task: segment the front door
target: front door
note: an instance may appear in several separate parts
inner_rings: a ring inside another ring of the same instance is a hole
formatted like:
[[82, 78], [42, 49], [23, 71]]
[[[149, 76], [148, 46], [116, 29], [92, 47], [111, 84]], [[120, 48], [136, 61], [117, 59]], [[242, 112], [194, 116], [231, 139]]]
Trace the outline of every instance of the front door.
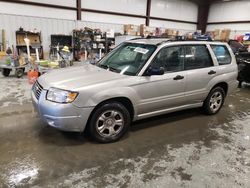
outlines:
[[168, 47], [161, 49], [155, 58], [150, 66], [151, 69], [158, 69], [161, 67], [165, 69], [165, 74], [161, 75], [143, 76], [137, 79], [140, 79], [139, 84], [135, 85], [134, 87], [139, 95], [139, 102], [137, 107], [138, 115], [142, 114], [151, 113], [182, 105], [184, 104], [184, 96], [186, 80], [186, 76], [184, 73], [184, 52], [182, 46], [171, 46], [173, 47]]

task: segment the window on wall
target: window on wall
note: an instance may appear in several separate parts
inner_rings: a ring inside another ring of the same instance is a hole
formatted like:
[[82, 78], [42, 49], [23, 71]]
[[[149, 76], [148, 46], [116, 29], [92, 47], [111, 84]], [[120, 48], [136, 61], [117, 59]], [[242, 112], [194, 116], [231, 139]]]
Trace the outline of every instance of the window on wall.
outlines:
[[211, 45], [211, 47], [216, 57], [219, 64], [220, 65], [224, 65], [231, 64], [231, 56], [226, 46], [222, 45]]
[[204, 45], [187, 45], [189, 46], [184, 46], [185, 50], [185, 66], [184, 64], [185, 70], [190, 70], [204, 68], [213, 66], [213, 62], [210, 55], [208, 50], [206, 46]]
[[164, 68], [165, 72], [175, 72], [182, 71], [184, 67], [183, 62], [183, 56], [184, 58], [183, 50], [182, 46], [172, 46], [174, 47], [169, 47], [161, 49], [154, 60], [153, 64], [150, 66], [153, 68], [160, 68], [160, 67]]

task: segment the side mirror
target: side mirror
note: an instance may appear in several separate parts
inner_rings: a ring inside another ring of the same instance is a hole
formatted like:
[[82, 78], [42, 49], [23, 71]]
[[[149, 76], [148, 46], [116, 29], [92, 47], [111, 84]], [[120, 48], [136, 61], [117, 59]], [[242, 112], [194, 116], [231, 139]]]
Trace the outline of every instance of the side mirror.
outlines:
[[157, 75], [162, 75], [166, 72], [165, 71], [163, 67], [157, 68], [149, 67], [150, 68], [146, 71], [146, 75], [148, 76]]

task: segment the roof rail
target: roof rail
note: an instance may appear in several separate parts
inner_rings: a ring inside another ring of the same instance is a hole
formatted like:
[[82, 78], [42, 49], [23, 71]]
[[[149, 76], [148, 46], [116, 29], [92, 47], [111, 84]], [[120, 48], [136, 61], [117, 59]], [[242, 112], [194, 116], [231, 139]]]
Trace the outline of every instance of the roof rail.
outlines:
[[211, 37], [209, 36], [197, 36], [196, 38], [190, 39], [185, 38], [187, 37], [181, 36], [176, 36], [174, 40], [175, 41], [213, 41]]
[[145, 38], [148, 39], [168, 39], [170, 38], [159, 36], [151, 36], [149, 35]]
[[130, 39], [129, 41], [130, 41], [141, 39], [145, 39], [141, 37], [137, 37], [137, 38]]

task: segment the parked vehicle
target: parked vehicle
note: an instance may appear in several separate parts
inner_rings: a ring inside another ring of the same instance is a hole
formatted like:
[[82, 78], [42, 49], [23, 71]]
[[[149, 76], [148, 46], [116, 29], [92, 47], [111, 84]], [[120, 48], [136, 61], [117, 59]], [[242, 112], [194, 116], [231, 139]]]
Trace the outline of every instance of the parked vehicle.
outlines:
[[238, 63], [238, 68], [239, 72], [238, 77], [239, 85], [241, 88], [242, 82], [245, 82], [250, 83], [250, 51], [249, 53], [247, 48], [242, 44], [234, 40], [230, 40], [229, 43], [230, 46], [235, 54], [237, 65]]
[[202, 107], [205, 113], [209, 115], [218, 113], [223, 105], [226, 96], [237, 88], [238, 83], [237, 78], [238, 73], [236, 61], [233, 53], [228, 44], [217, 42], [191, 41], [171, 41], [167, 39], [136, 39], [124, 43], [120, 45], [102, 59], [97, 66], [89, 64], [79, 67], [73, 67], [62, 70], [55, 70], [40, 77], [33, 87], [32, 96], [33, 102], [41, 118], [51, 126], [61, 130], [83, 132], [86, 128], [97, 141], [106, 143], [116, 141], [122, 137], [127, 131], [132, 121], [185, 109]]
[[12, 71], [13, 71], [15, 75], [17, 78], [21, 78], [27, 70], [29, 68], [29, 64], [27, 60], [26, 63], [22, 65], [20, 65], [18, 59], [15, 59], [9, 55], [5, 55], [0, 58], [0, 71], [1, 71], [3, 76], [6, 77], [8, 77]]

